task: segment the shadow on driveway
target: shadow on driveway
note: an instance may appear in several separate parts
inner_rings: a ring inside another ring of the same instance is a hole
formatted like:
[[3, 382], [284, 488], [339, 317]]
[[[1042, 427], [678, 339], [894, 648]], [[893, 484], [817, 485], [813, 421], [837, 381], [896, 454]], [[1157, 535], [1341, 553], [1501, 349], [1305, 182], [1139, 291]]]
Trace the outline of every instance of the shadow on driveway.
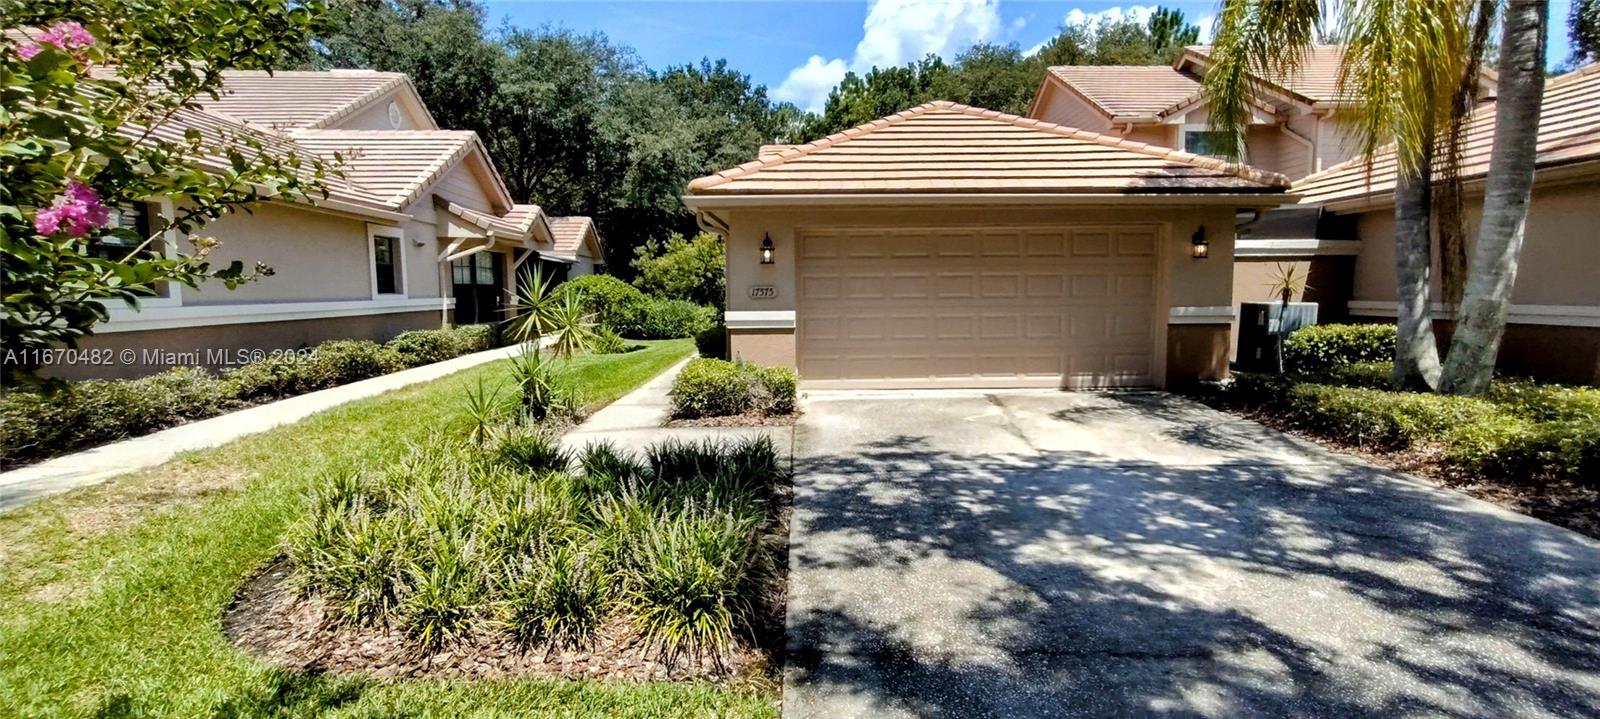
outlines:
[[1168, 395], [1029, 393], [814, 396], [798, 429], [784, 708], [787, 717], [1158, 716], [1600, 716], [1600, 545], [1579, 535], [1378, 469]]

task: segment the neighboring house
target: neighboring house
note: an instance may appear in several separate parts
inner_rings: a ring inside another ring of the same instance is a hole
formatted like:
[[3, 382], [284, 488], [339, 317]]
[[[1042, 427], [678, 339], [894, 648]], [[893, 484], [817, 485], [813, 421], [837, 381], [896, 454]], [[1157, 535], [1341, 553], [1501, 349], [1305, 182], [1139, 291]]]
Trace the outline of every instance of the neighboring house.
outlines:
[[[327, 72], [227, 72], [221, 99], [201, 98], [199, 110], [181, 112], [159, 133], [173, 138], [197, 128], [217, 147], [240, 135], [254, 136], [268, 146], [329, 159], [342, 156], [344, 178], [329, 181], [330, 198], [303, 202], [273, 201], [218, 219], [201, 232], [222, 242], [211, 258], [215, 264], [263, 262], [274, 269], [273, 275], [230, 291], [218, 284], [167, 288], [164, 296], [141, 301], [139, 309], [111, 307], [111, 318], [82, 343], [84, 347], [116, 350], [114, 364], [54, 366], [48, 372], [66, 378], [138, 376], [183, 363], [223, 367], [250, 350], [291, 350], [338, 338], [386, 339], [404, 330], [499, 320], [519, 269], [532, 259], [567, 264], [578, 261], [559, 249], [551, 221], [538, 206], [515, 202], [475, 133], [440, 129], [404, 74], [335, 69]], [[121, 221], [149, 229], [155, 216], [171, 216], [172, 202], [160, 199], [127, 208]], [[165, 251], [185, 245], [183, 238], [168, 236]]]
[[[1050, 66], [1030, 108], [1028, 117], [1199, 154], [1212, 154], [1215, 133], [1209, 129], [1209, 114], [1200, 83], [1210, 65], [1207, 46], [1190, 46], [1169, 66]], [[1288, 78], [1256, 78], [1257, 93], [1250, 99], [1251, 116], [1244, 140], [1244, 163], [1297, 179], [1352, 158], [1358, 150], [1344, 139], [1344, 129], [1334, 112], [1348, 103], [1336, 92], [1342, 46], [1322, 45], [1310, 49], [1297, 74]]]
[[[1547, 81], [1538, 135], [1537, 169], [1516, 282], [1511, 295], [1507, 331], [1499, 353], [1501, 369], [1563, 381], [1600, 385], [1600, 67], [1599, 63]], [[1296, 183], [1292, 191], [1301, 196], [1300, 207], [1321, 210], [1326, 224], [1337, 225], [1354, 240], [1353, 282], [1347, 295], [1324, 298], [1324, 306], [1333, 305], [1358, 320], [1391, 321], [1396, 317], [1393, 227], [1394, 156], [1390, 152], [1375, 158], [1370, 173], [1360, 160], [1334, 167]], [[1462, 171], [1468, 193], [1466, 215], [1469, 238], [1476, 233], [1495, 126], [1495, 107], [1491, 104], [1477, 107], [1470, 126]], [[1448, 338], [1453, 308], [1441, 301], [1434, 305], [1440, 336]], [[1436, 281], [1433, 297], [1444, 300]]]
[[554, 235], [554, 249], [543, 256], [565, 264], [565, 272], [561, 275], [562, 279], [594, 274], [604, 274], [606, 269], [602, 243], [591, 218], [577, 216], [550, 218], [550, 226]]
[[1111, 136], [946, 102], [934, 102], [794, 148], [767, 147], [755, 161], [691, 182], [685, 200], [703, 227], [726, 238], [728, 298], [726, 318], [733, 354], [758, 363], [796, 366], [808, 386], [929, 387], [1074, 387], [1165, 386], [1226, 375], [1231, 318], [1232, 254], [1236, 213], [1286, 203], [1287, 177]]

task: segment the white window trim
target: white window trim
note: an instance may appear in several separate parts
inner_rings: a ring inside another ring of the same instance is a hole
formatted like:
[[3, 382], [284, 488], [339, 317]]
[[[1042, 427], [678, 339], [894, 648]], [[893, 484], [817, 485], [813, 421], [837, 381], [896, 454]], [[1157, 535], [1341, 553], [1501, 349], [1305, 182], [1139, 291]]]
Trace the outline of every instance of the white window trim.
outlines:
[[1236, 316], [1235, 309], [1230, 306], [1174, 306], [1169, 309], [1167, 323], [1177, 325], [1186, 324], [1231, 324]]
[[[169, 225], [175, 217], [174, 204], [170, 198], [161, 198], [147, 203], [157, 206], [159, 215], [169, 223], [168, 229], [163, 232], [162, 242], [164, 255], [169, 259], [177, 259], [177, 232]], [[166, 282], [167, 296], [142, 298], [137, 301], [140, 308], [175, 307], [182, 305], [182, 284], [177, 282]], [[125, 303], [119, 307], [111, 309], [115, 310], [129, 307]]]
[[[411, 299], [386, 296], [380, 300], [353, 300], [310, 302], [274, 302], [166, 307], [142, 306], [140, 310], [125, 308], [110, 308], [111, 320], [95, 329], [98, 334], [194, 327], [322, 319], [355, 316], [431, 311], [440, 309], [440, 298], [430, 297]], [[454, 306], [454, 298], [444, 298], [443, 305], [446, 310]]]
[[1234, 254], [1236, 258], [1247, 257], [1289, 257], [1312, 256], [1354, 256], [1359, 254], [1362, 244], [1360, 240], [1275, 239], [1240, 239], [1235, 242]]
[[731, 310], [725, 312], [725, 325], [730, 329], [792, 329], [796, 327], [796, 312], [792, 310]]
[[[369, 287], [372, 300], [391, 299], [407, 299], [410, 286], [407, 265], [404, 230], [399, 227], [368, 224], [366, 245], [369, 273]], [[400, 273], [400, 292], [391, 294], [379, 294], [376, 271], [375, 240], [379, 236], [395, 240], [396, 261], [399, 265]]]

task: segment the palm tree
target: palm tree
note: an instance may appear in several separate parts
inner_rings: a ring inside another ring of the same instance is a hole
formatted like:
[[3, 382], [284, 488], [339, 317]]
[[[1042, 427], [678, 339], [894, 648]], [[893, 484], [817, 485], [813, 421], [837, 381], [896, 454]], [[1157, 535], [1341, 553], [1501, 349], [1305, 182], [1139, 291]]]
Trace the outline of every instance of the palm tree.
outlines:
[[[1432, 227], [1432, 191], [1436, 164], [1459, 160], [1460, 127], [1470, 107], [1483, 48], [1476, 31], [1492, 20], [1493, 0], [1355, 0], [1341, 5], [1336, 19], [1330, 6], [1316, 0], [1225, 0], [1218, 18], [1204, 90], [1209, 100], [1212, 127], [1225, 132], [1224, 145], [1238, 158], [1249, 117], [1248, 99], [1258, 78], [1293, 77], [1325, 23], [1338, 22], [1334, 34], [1346, 47], [1339, 74], [1340, 95], [1353, 100], [1341, 113], [1368, 163], [1393, 141], [1396, 153], [1396, 271], [1399, 339], [1394, 362], [1395, 385], [1416, 390], [1436, 387], [1442, 371], [1431, 319]], [[1468, 101], [1459, 100], [1464, 87]]]
[[1544, 68], [1549, 7], [1546, 0], [1508, 0], [1503, 14], [1494, 141], [1486, 183], [1482, 217], [1447, 360], [1440, 385], [1442, 391], [1455, 394], [1480, 394], [1488, 388], [1505, 328], [1510, 295], [1516, 276], [1535, 170], [1537, 134], [1545, 79]]

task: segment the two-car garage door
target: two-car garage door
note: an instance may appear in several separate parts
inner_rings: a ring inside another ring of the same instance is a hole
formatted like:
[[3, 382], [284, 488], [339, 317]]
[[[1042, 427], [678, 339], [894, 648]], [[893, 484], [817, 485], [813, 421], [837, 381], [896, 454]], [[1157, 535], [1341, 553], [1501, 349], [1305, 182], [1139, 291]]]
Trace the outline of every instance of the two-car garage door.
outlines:
[[1027, 386], [1106, 387], [1151, 385], [1157, 227], [1140, 225], [1043, 228], [808, 229], [799, 234], [797, 357], [802, 378], [819, 386], [937, 387], [942, 386]]

